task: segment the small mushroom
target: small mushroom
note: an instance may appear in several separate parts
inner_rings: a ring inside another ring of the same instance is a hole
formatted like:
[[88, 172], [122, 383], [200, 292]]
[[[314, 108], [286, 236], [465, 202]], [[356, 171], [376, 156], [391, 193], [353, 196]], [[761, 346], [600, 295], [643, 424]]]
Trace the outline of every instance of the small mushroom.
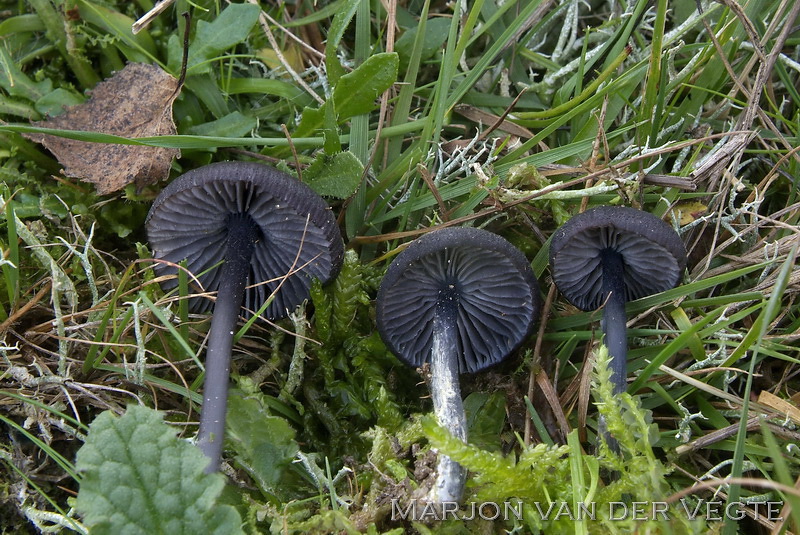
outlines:
[[[466, 421], [460, 391], [459, 374], [477, 372], [502, 361], [529, 336], [541, 308], [537, 281], [525, 256], [505, 239], [488, 231], [472, 228], [450, 228], [432, 232], [412, 242], [389, 267], [378, 291], [376, 318], [379, 333], [389, 349], [403, 362], [415, 368], [430, 364], [430, 386], [436, 419], [456, 437], [467, 442]], [[437, 478], [431, 497], [432, 502], [458, 502], [462, 498], [466, 474], [464, 468], [445, 455], [439, 457]]]
[[[343, 258], [343, 242], [333, 214], [323, 199], [308, 187], [290, 176], [265, 165], [245, 162], [222, 162], [208, 165], [186, 173], [169, 184], [154, 201], [146, 221], [147, 234], [156, 259], [168, 261], [155, 264], [157, 275], [176, 274], [175, 264], [185, 260], [188, 270], [196, 275], [205, 290], [217, 293], [208, 339], [203, 403], [197, 443], [210, 461], [207, 472], [217, 471], [220, 463], [224, 433], [231, 354], [235, 328], [242, 308], [250, 316], [272, 297], [264, 315], [271, 320], [282, 318], [308, 297], [312, 280], [328, 281], [338, 274]], [[209, 300], [195, 296], [189, 304], [194, 312], [204, 312], [211, 307]], [[178, 284], [172, 276], [162, 286], [168, 291]]]
[[604, 342], [611, 356], [611, 370], [615, 393], [624, 392], [626, 381], [627, 348], [625, 302], [662, 292], [677, 286], [686, 267], [686, 251], [681, 239], [671, 226], [652, 214], [631, 208], [603, 206], [588, 210], [572, 218], [553, 234], [550, 246], [550, 262], [553, 278], [559, 290], [573, 305], [586, 312], [603, 308], [602, 328], [604, 333]]

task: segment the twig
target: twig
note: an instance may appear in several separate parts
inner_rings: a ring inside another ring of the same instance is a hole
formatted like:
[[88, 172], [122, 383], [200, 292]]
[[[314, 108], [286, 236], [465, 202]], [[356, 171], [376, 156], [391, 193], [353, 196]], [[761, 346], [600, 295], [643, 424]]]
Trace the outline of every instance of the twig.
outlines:
[[[555, 284], [551, 284], [541, 312], [539, 329], [537, 335], [534, 347], [533, 354], [529, 376], [527, 398], [532, 401], [535, 389], [536, 377], [540, 367], [541, 353], [541, 348], [552, 305], [556, 292]], [[529, 414], [525, 422], [524, 437], [524, 442], [526, 446], [531, 443], [532, 425], [532, 415]]]
[[138, 33], [147, 26], [159, 15], [174, 3], [176, 0], [160, 0], [154, 7], [132, 24], [131, 29], [134, 35]]
[[693, 494], [701, 490], [710, 490], [718, 487], [731, 485], [750, 486], [764, 488], [774, 490], [798, 497], [800, 497], [800, 490], [777, 482], [765, 479], [749, 478], [735, 478], [727, 477], [725, 478], [699, 482], [693, 486], [681, 490], [666, 498], [665, 502], [669, 504], [679, 501], [682, 498]]
[[[269, 22], [265, 14], [262, 9], [259, 16], [259, 22], [272, 48], [281, 64], [287, 72], [300, 86], [320, 104], [324, 104], [325, 101], [307, 84], [291, 66], [283, 55], [277, 42], [269, 26]], [[251, 4], [258, 5], [257, 0], [248, 0]]]
[[[501, 127], [505, 122], [506, 118], [514, 108], [517, 103], [527, 90], [527, 88], [523, 88], [513, 100], [510, 105], [506, 108], [493, 124], [479, 136], [478, 140], [485, 139], [490, 133], [496, 129]], [[528, 130], [522, 127], [524, 130]]]
[[52, 279], [43, 285], [34, 296], [15, 312], [0, 324], [0, 336], [12, 325], [17, 321], [39, 302], [50, 290], [52, 283]]
[[266, 11], [262, 11], [263, 15], [268, 21], [286, 34], [286, 35], [312, 54], [322, 59], [326, 56], [321, 52], [299, 38], [269, 15]]
[[426, 167], [422, 163], [418, 163], [417, 169], [437, 203], [439, 210], [439, 214], [443, 221], [447, 222], [449, 220], [447, 208], [437, 188]]
[[[728, 438], [738, 433], [740, 424], [736, 423], [709, 433], [690, 442], [679, 446], [675, 448], [675, 453], [680, 456], [704, 448]], [[761, 417], [756, 416], [749, 419], [747, 423], [747, 431], [753, 431], [759, 428]]]
[[[758, 102], [771, 76], [776, 60], [792, 30], [794, 22], [800, 13], [800, 3], [793, 1], [791, 11], [784, 21], [784, 27], [774, 44], [772, 51], [760, 64], [748, 96], [747, 104], [737, 123], [737, 129], [739, 133], [733, 134], [719, 149], [708, 154], [695, 168], [690, 175], [695, 180], [706, 178], [713, 180], [721, 174], [723, 168], [727, 167], [732, 169], [736, 167], [746, 146], [755, 135], [752, 126], [757, 114], [761, 109]], [[758, 56], [763, 58], [763, 52], [757, 51]], [[758, 48], [757, 42], [753, 42], [754, 49]], [[743, 23], [747, 30], [748, 25]]]
[[295, 162], [295, 165], [298, 176], [298, 180], [302, 183], [302, 171], [299, 160], [297, 151], [287, 127], [286, 124], [282, 123], [281, 127], [287, 140]]

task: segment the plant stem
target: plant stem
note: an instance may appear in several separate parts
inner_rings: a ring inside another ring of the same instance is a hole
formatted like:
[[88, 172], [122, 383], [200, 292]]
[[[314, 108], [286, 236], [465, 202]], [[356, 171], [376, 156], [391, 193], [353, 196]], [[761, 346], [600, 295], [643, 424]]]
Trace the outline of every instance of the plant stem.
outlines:
[[206, 473], [216, 472], [220, 466], [224, 436], [231, 357], [234, 333], [242, 303], [254, 245], [258, 238], [258, 229], [249, 216], [237, 214], [229, 218], [228, 243], [211, 324], [206, 359], [204, 394], [197, 444], [210, 460], [210, 464], [206, 468]]
[[625, 307], [624, 265], [622, 256], [617, 252], [609, 248], [601, 251], [601, 260], [603, 264], [603, 294], [608, 297], [603, 311], [602, 326], [604, 334], [604, 341], [611, 357], [610, 365], [615, 395], [625, 391], [627, 371], [627, 341]]
[[[461, 396], [457, 363], [457, 347], [456, 305], [454, 296], [440, 297], [433, 321], [433, 335], [431, 359], [431, 379], [430, 386], [435, 414], [439, 424], [460, 440], [466, 442], [466, 419]], [[436, 483], [430, 494], [434, 503], [459, 502], [463, 493], [467, 470], [447, 456], [439, 454]]]

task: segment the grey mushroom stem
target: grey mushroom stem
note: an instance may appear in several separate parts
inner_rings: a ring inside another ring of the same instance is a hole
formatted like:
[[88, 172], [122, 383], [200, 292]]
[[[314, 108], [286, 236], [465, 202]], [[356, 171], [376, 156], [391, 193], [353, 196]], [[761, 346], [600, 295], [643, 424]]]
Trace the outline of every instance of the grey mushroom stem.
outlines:
[[619, 394], [625, 390], [627, 371], [627, 340], [625, 307], [624, 264], [622, 256], [611, 248], [601, 251], [601, 260], [603, 267], [603, 293], [607, 298], [603, 311], [602, 324], [604, 335], [604, 341], [611, 357], [612, 382], [614, 386], [614, 393]]
[[[467, 438], [466, 419], [460, 390], [458, 366], [458, 350], [457, 339], [458, 333], [456, 319], [457, 309], [456, 296], [441, 296], [436, 306], [433, 322], [433, 333], [430, 366], [430, 386], [435, 415], [440, 425], [465, 443]], [[460, 502], [463, 494], [466, 476], [466, 470], [459, 464], [448, 456], [439, 454], [436, 483], [431, 493], [432, 503]]]
[[197, 444], [210, 461], [205, 473], [215, 473], [220, 468], [225, 426], [231, 357], [234, 334], [244, 297], [245, 288], [254, 247], [259, 237], [258, 227], [247, 214], [236, 214], [229, 217], [228, 224], [228, 240], [224, 263], [221, 267], [220, 281], [210, 329], [205, 368], [204, 395]]
[[[601, 324], [604, 335], [604, 341], [610, 356], [610, 368], [614, 394], [619, 394], [625, 390], [627, 371], [627, 341], [625, 307], [624, 264], [622, 256], [615, 250], [608, 248], [601, 251], [603, 295], [606, 297]], [[606, 420], [601, 416], [599, 423], [599, 431], [612, 451], [619, 452], [619, 442], [608, 433]]]

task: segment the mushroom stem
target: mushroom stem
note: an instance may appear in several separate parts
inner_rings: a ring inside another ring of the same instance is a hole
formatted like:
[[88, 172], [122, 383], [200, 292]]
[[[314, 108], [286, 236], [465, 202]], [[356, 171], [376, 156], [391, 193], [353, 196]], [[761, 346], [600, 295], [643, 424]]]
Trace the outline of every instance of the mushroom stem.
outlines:
[[627, 371], [627, 335], [626, 331], [624, 265], [622, 255], [609, 247], [600, 252], [603, 269], [602, 281], [603, 287], [603, 293], [607, 298], [603, 311], [602, 326], [604, 334], [604, 341], [611, 357], [612, 382], [614, 386], [614, 393], [619, 394], [625, 390]]
[[[430, 386], [435, 414], [439, 424], [456, 437], [465, 442], [467, 437], [466, 420], [460, 389], [457, 363], [458, 359], [457, 339], [458, 335], [456, 319], [457, 307], [454, 296], [448, 296], [441, 298], [436, 307], [432, 329], [433, 333], [430, 366]], [[446, 455], [440, 454], [437, 467], [437, 476], [431, 499], [434, 503], [459, 502], [462, 497], [467, 471], [459, 464]]]
[[220, 282], [209, 332], [204, 385], [204, 396], [197, 439], [198, 446], [210, 460], [210, 464], [206, 467], [206, 474], [218, 471], [220, 465], [224, 435], [231, 357], [234, 333], [242, 304], [254, 246], [258, 239], [258, 227], [249, 216], [242, 214], [229, 216], [228, 225], [228, 243], [220, 275]]

